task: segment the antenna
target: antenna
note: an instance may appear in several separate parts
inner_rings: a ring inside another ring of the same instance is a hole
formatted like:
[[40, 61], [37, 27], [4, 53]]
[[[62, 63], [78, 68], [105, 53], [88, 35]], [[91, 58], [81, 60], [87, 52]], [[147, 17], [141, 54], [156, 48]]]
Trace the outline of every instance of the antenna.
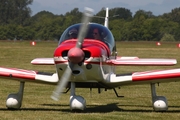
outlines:
[[[110, 9], [106, 8], [106, 16], [105, 17], [97, 16], [92, 16], [96, 18], [101, 18], [105, 19], [104, 24], [104, 26], [108, 28], [109, 22], [109, 18], [112, 18], [110, 17], [109, 16], [109, 10]], [[113, 15], [115, 16], [111, 16], [114, 17], [121, 16], [119, 15]]]
[[109, 10], [110, 9], [106, 8], [106, 14], [105, 19], [104, 26], [108, 28], [108, 22], [109, 14]]

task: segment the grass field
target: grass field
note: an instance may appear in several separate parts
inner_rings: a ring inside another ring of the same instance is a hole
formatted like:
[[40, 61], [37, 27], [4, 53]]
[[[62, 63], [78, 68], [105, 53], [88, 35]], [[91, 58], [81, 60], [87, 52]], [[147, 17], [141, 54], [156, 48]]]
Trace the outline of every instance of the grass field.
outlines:
[[[77, 94], [83, 96], [86, 100], [87, 108], [84, 112], [80, 113], [75, 113], [70, 111], [69, 106], [69, 93], [63, 95], [58, 102], [52, 100], [50, 96], [55, 87], [56, 86], [38, 84], [30, 83], [26, 83], [25, 87], [24, 96], [22, 107], [20, 110], [14, 111], [7, 110], [5, 105], [6, 99], [9, 93], [17, 92], [19, 86], [19, 82], [15, 81], [8, 80], [1, 78], [0, 81], [0, 89], [1, 87], [0, 96], [1, 96], [0, 103], [0, 119], [5, 120], [13, 119], [14, 120], [30, 120], [34, 119], [39, 120], [73, 120], [79, 120], [83, 119], [90, 120], [96, 120], [94, 119], [103, 120], [116, 119], [126, 120], [131, 119], [135, 120], [144, 119], [148, 120], [155, 119], [161, 120], [175, 119], [173, 120], [179, 119], [180, 115], [180, 82], [164, 83], [157, 85], [157, 94], [159, 95], [166, 96], [168, 100], [169, 108], [168, 112], [154, 112], [151, 104], [151, 98], [150, 85], [123, 86], [121, 89], [117, 90], [119, 94], [125, 96], [124, 98], [117, 98], [112, 90], [105, 91], [100, 94], [99, 95], [97, 89], [93, 89], [90, 93], [90, 89], [77, 89]], [[0, 66], [6, 67], [23, 68], [21, 69], [35, 70], [49, 72], [55, 72], [55, 66], [35, 66], [30, 64], [31, 60], [38, 57], [52, 57], [54, 49], [57, 47], [57, 42], [37, 42], [36, 46], [31, 46], [29, 41], [23, 42], [15, 41], [0, 41]], [[180, 48], [177, 48], [177, 43], [164, 43], [160, 46], [156, 46], [156, 42], [118, 42], [117, 44], [118, 56], [137, 56], [141, 58], [175, 58], [180, 62]], [[180, 63], [174, 66], [162, 67], [158, 66], [148, 66], [134, 67], [130, 66], [122, 67], [118, 67], [116, 70], [117, 73], [123, 73], [135, 71], [143, 71], [155, 69], [180, 68]]]

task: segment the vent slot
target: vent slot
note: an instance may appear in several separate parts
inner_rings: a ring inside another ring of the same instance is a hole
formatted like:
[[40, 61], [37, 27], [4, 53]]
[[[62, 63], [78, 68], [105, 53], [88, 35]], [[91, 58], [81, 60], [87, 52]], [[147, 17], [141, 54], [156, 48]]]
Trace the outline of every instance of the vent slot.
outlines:
[[91, 57], [91, 53], [88, 51], [84, 51], [85, 57], [85, 59], [87, 59]]
[[62, 57], [67, 57], [68, 51], [69, 50], [66, 50], [62, 52]]

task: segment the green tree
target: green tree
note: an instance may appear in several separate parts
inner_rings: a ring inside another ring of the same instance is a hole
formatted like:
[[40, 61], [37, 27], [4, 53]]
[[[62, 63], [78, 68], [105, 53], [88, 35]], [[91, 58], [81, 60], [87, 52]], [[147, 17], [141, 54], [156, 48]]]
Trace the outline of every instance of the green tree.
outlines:
[[131, 35], [130, 31], [131, 32], [132, 25], [131, 27], [131, 22], [129, 21], [127, 21], [123, 19], [117, 20], [119, 19], [114, 19], [116, 20], [112, 20], [110, 23], [109, 27], [113, 34], [116, 41], [117, 41], [132, 40]]
[[32, 4], [33, 0], [1, 0], [0, 3], [0, 19], [1, 17], [0, 23], [1, 25], [10, 24], [10, 23], [15, 24], [24, 25], [25, 21], [30, 18], [31, 10], [28, 6], [28, 5]]
[[0, 26], [0, 40], [7, 40], [8, 39], [7, 36], [7, 31], [8, 31], [6, 26]]
[[136, 12], [134, 16], [134, 18], [131, 22], [131, 27], [130, 32], [131, 36], [131, 40], [142, 40], [143, 31], [142, 27], [144, 26], [142, 26], [148, 17], [147, 16], [144, 11], [140, 10]]
[[170, 34], [166, 33], [167, 34], [164, 34], [160, 41], [175, 41], [174, 36]]
[[[116, 19], [120, 19], [131, 20], [132, 18], [132, 13], [129, 9], [116, 7], [116, 8], [109, 9], [109, 20], [111, 21]], [[100, 23], [100, 24], [104, 24], [104, 18], [106, 14], [106, 12], [105, 8], [103, 8], [94, 16], [98, 16], [93, 18], [93, 22]]]
[[78, 8], [75, 8], [69, 12], [68, 11], [65, 15], [66, 19], [70, 18], [72, 20], [67, 20], [72, 22], [71, 23], [71, 24], [80, 23], [81, 21], [82, 16], [82, 12], [80, 12]]
[[180, 7], [178, 8], [171, 9], [173, 10], [169, 13], [164, 13], [161, 17], [165, 18], [172, 21], [180, 23]]
[[142, 25], [142, 40], [147, 40], [149, 41], [154, 40], [158, 40], [156, 41], [160, 40], [161, 36], [160, 35], [160, 30], [162, 23], [162, 21], [161, 20], [157, 20], [157, 19], [152, 18], [150, 19], [145, 20], [143, 24]]
[[151, 11], [139, 10], [137, 11], [136, 12], [134, 16], [134, 18], [141, 17], [139, 16], [144, 16], [144, 18], [147, 18], [145, 19], [155, 17]]
[[132, 13], [129, 9], [117, 7], [115, 8], [113, 8], [109, 10], [109, 14], [110, 18], [114, 19], [118, 19], [131, 20], [132, 18]]

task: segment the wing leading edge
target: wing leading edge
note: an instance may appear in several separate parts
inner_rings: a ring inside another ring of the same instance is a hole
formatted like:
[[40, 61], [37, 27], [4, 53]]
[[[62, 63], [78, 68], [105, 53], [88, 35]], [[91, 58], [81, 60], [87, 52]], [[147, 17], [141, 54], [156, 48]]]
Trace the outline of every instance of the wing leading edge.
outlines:
[[116, 86], [113, 87], [115, 87], [123, 85], [140, 84], [152, 83], [169, 82], [180, 81], [180, 69], [171, 69], [169, 70], [157, 70], [151, 71], [137, 72], [126, 74], [122, 74], [118, 75], [114, 74], [110, 74], [112, 75], [110, 76], [108, 81]]
[[9, 79], [14, 79], [20, 81], [38, 82], [43, 83], [57, 83], [58, 81], [58, 77], [56, 73], [53, 74], [49, 73], [37, 72], [39, 71], [26, 70], [14, 68], [8, 68], [0, 67], [0, 77], [6, 78]]

